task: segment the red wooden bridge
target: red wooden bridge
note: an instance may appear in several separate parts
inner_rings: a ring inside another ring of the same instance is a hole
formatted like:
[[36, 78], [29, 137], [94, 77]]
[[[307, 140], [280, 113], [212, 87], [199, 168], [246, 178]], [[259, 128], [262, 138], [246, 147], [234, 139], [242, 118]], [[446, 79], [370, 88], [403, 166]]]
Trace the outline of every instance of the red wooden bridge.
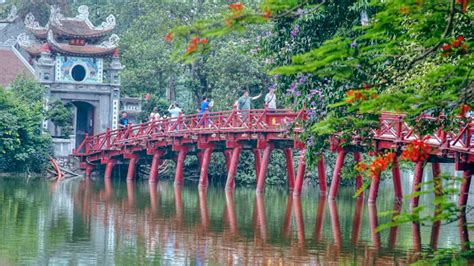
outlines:
[[[255, 156], [257, 179], [257, 192], [263, 192], [271, 153], [275, 149], [282, 149], [286, 157], [289, 190], [298, 196], [301, 192], [305, 171], [305, 145], [299, 138], [306, 115], [306, 111], [277, 110], [271, 111], [267, 109], [241, 111], [235, 110], [189, 115], [165, 119], [134, 125], [130, 125], [126, 128], [106, 132], [93, 136], [87, 136], [82, 143], [72, 154], [80, 158], [81, 166], [89, 177], [92, 170], [100, 165], [105, 165], [105, 178], [110, 178], [114, 165], [119, 162], [128, 164], [127, 181], [134, 180], [137, 162], [147, 163], [151, 164], [149, 182], [158, 182], [158, 167], [162, 159], [173, 159], [176, 163], [175, 184], [182, 184], [184, 180], [183, 172], [184, 162], [187, 155], [198, 155], [200, 170], [199, 187], [208, 187], [208, 169], [212, 152], [224, 152], [228, 173], [226, 189], [233, 189], [235, 185], [235, 176], [241, 150], [252, 150]], [[417, 135], [415, 129], [409, 126], [403, 114], [384, 113], [380, 117], [378, 129], [373, 131], [375, 147], [377, 151], [389, 149], [396, 151], [398, 156], [406, 143], [423, 138], [431, 148], [430, 155], [427, 161], [432, 163], [434, 177], [440, 174], [440, 163], [455, 163], [457, 170], [464, 171], [464, 181], [461, 187], [459, 203], [465, 205], [472, 175], [474, 170], [474, 119], [460, 119], [458, 131], [445, 131], [441, 127], [435, 134], [427, 136]], [[331, 151], [338, 153], [329, 193], [330, 200], [336, 198], [340, 180], [341, 171], [347, 152], [353, 152], [356, 161], [361, 161], [361, 152], [368, 150], [358, 137], [354, 137], [350, 145], [341, 146], [338, 138], [334, 137], [331, 142]], [[395, 196], [399, 199], [403, 197], [401, 186], [399, 163], [397, 156], [392, 165], [392, 170]], [[321, 194], [327, 192], [324, 156], [318, 163], [318, 175]], [[412, 191], [419, 191], [425, 162], [417, 162]], [[380, 180], [376, 177], [371, 184], [369, 202], [375, 202]], [[296, 179], [293, 164], [293, 153], [295, 149], [300, 152]], [[425, 115], [418, 118], [434, 123], [441, 118]], [[359, 189], [363, 182], [362, 176], [356, 176], [356, 185]], [[411, 205], [418, 205], [418, 199], [414, 198]]]

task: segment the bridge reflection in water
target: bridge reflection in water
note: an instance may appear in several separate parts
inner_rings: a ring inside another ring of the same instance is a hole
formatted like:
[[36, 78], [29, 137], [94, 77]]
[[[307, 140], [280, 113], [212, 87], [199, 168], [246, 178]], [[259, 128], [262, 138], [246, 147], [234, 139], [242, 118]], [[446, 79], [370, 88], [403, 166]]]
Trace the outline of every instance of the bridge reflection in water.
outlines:
[[[176, 263], [194, 263], [207, 262], [228, 265], [232, 264], [319, 263], [355, 263], [363, 265], [394, 264], [407, 264], [419, 258], [419, 251], [431, 247], [436, 248], [441, 236], [443, 247], [458, 246], [460, 240], [467, 241], [467, 229], [460, 235], [455, 225], [444, 226], [441, 230], [439, 223], [432, 226], [404, 225], [379, 232], [375, 229], [382, 223], [390, 222], [391, 217], [407, 207], [401, 205], [388, 196], [379, 198], [378, 206], [364, 203], [364, 197], [353, 199], [353, 189], [343, 189], [341, 198], [337, 202], [321, 197], [315, 201], [311, 189], [301, 197], [293, 197], [275, 189], [269, 189], [266, 194], [255, 194], [252, 190], [224, 191], [219, 188], [198, 189], [194, 187], [175, 186], [166, 182], [155, 184], [126, 182], [126, 184], [106, 179], [102, 185], [87, 179], [81, 181], [78, 188], [70, 191], [76, 207], [81, 211], [82, 224], [91, 230], [91, 237], [104, 238], [106, 252], [125, 257], [136, 258], [134, 262], [164, 261]], [[393, 210], [393, 214], [378, 217], [378, 208], [385, 212]], [[382, 191], [390, 191], [390, 186], [382, 186]]]

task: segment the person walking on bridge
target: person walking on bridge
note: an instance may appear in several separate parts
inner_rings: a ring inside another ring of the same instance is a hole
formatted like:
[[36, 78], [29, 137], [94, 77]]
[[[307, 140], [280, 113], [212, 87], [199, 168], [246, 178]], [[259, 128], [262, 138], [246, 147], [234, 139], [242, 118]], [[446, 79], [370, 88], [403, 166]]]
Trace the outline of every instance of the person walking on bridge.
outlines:
[[250, 97], [249, 92], [248, 90], [245, 90], [242, 96], [238, 99], [237, 103], [238, 109], [238, 110], [242, 111], [240, 113], [243, 121], [245, 122], [247, 120], [249, 111], [251, 108], [251, 102], [252, 100], [256, 100], [262, 96], [262, 94], [261, 93], [256, 96], [252, 97]]
[[274, 91], [274, 88], [269, 88], [269, 92], [266, 94], [265, 98], [265, 102], [266, 108], [268, 108], [270, 110], [276, 110], [276, 95]]

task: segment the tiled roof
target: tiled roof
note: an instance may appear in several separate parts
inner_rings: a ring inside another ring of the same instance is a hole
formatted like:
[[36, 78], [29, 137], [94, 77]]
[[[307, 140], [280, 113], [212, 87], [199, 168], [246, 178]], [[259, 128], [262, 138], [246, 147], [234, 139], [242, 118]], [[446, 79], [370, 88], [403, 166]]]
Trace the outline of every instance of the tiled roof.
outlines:
[[0, 85], [6, 86], [14, 82], [17, 76], [22, 73], [30, 77], [34, 77], [31, 67], [29, 67], [19, 53], [14, 51], [12, 47], [0, 47]]

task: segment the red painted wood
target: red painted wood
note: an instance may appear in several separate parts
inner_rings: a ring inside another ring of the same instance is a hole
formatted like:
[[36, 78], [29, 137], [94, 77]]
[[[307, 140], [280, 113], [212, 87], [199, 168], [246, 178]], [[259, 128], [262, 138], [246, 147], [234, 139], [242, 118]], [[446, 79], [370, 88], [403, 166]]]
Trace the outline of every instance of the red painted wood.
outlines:
[[229, 171], [230, 166], [230, 162], [232, 154], [232, 150], [227, 149], [223, 152], [226, 164], [226, 170]]
[[267, 223], [265, 210], [264, 199], [264, 195], [258, 192], [256, 196], [257, 224], [260, 234], [260, 239], [265, 243], [267, 239]]
[[[362, 187], [363, 183], [363, 178], [361, 174], [357, 174], [356, 177], [356, 189], [358, 190]], [[361, 156], [360, 152], [354, 152], [354, 161], [357, 163], [361, 162]], [[362, 196], [362, 192], [361, 194], [358, 196]]]
[[321, 241], [322, 237], [324, 221], [325, 207], [326, 207], [327, 197], [323, 195], [319, 197], [319, 201], [317, 210], [316, 219], [315, 225], [314, 234], [316, 241]]
[[320, 194], [322, 194], [326, 195], [327, 191], [327, 180], [326, 175], [325, 162], [324, 155], [321, 155], [321, 157], [319, 161], [318, 162], [318, 174], [319, 182]]
[[235, 211], [235, 207], [233, 193], [232, 191], [226, 191], [226, 202], [227, 216], [229, 223], [229, 227], [231, 234], [235, 235], [236, 234], [238, 233], [237, 220]]
[[394, 189], [395, 197], [396, 200], [401, 201], [403, 198], [403, 194], [401, 180], [400, 170], [399, 165], [399, 161], [398, 156], [395, 156], [395, 157], [392, 163], [392, 176]]
[[235, 177], [237, 170], [238, 163], [241, 150], [240, 146], [235, 148], [233, 148], [230, 160], [229, 169], [226, 184], [226, 190], [229, 191], [233, 190], [235, 186]]
[[174, 185], [183, 185], [184, 183], [184, 161], [188, 150], [184, 147], [178, 152], [178, 156], [176, 160], [176, 169]]
[[115, 165], [116, 164], [116, 160], [108, 160], [108, 162], [106, 164], [105, 173], [104, 178], [106, 179], [110, 179], [112, 175], [113, 168]]
[[291, 235], [292, 229], [291, 224], [292, 218], [293, 198], [290, 194], [287, 199], [287, 204], [285, 212], [284, 220], [282, 230], [282, 234], [285, 238], [289, 238]]
[[199, 187], [203, 188], [208, 186], [208, 172], [209, 164], [210, 162], [213, 149], [209, 147], [204, 150], [201, 168], [200, 175], [199, 183]]
[[[414, 193], [419, 192], [421, 189], [420, 185], [422, 181], [423, 173], [424, 162], [417, 162], [415, 169], [414, 177], [413, 181], [412, 188], [411, 192]], [[419, 196], [415, 196], [417, 197], [412, 197], [411, 200], [410, 205], [412, 209], [416, 207], [418, 207], [419, 201]]]
[[359, 242], [360, 237], [360, 233], [362, 221], [363, 211], [364, 202], [364, 198], [363, 196], [359, 196], [356, 201], [356, 205], [354, 214], [352, 230], [352, 242], [354, 246], [357, 246]]
[[373, 203], [375, 204], [378, 194], [379, 187], [380, 183], [380, 173], [379, 175], [373, 176], [371, 182], [370, 188], [368, 201], [369, 203]]
[[335, 201], [329, 201], [329, 215], [330, 213], [332, 232], [334, 241], [334, 245], [339, 249], [341, 248], [342, 244], [342, 240], [340, 224], [338, 212], [338, 209]]
[[293, 204], [297, 233], [299, 248], [304, 248], [305, 233], [304, 228], [303, 212], [302, 207], [301, 199], [302, 198], [299, 197], [295, 198]]
[[293, 191], [295, 183], [295, 176], [293, 162], [293, 150], [289, 148], [285, 148], [287, 149], [284, 149], [284, 152], [286, 160], [287, 171], [288, 187], [289, 191]]
[[369, 219], [371, 235], [372, 246], [376, 249], [378, 249], [381, 247], [380, 234], [377, 230], [378, 225], [377, 210], [376, 204], [369, 204], [368, 207]]
[[256, 178], [258, 179], [260, 171], [261, 161], [261, 156], [260, 149], [253, 149], [254, 158], [255, 164]]
[[300, 155], [298, 163], [297, 175], [295, 183], [295, 185], [293, 193], [294, 196], [298, 196], [301, 195], [302, 187], [304, 179], [306, 166], [305, 157], [306, 150], [301, 150], [300, 153]]
[[268, 143], [264, 150], [259, 173], [257, 180], [257, 185], [256, 192], [261, 194], [264, 190], [265, 184], [265, 180], [268, 167], [272, 150], [273, 150], [273, 145]]
[[153, 154], [149, 177], [149, 182], [152, 183], [156, 183], [158, 180], [158, 170], [160, 163], [160, 158], [161, 154], [157, 152], [158, 153]]
[[136, 157], [132, 157], [129, 161], [128, 169], [127, 174], [127, 181], [133, 181], [134, 177], [135, 179], [135, 174], [136, 164], [138, 160], [139, 159], [135, 156]]
[[469, 191], [471, 182], [471, 178], [474, 172], [473, 170], [465, 170], [463, 173], [463, 181], [460, 188], [460, 192], [458, 200], [458, 207], [464, 209], [467, 203], [468, 199]]
[[337, 195], [338, 190], [340, 181], [340, 177], [345, 157], [347, 152], [345, 150], [341, 150], [340, 152], [339, 150], [336, 160], [336, 164], [334, 170], [333, 177], [331, 183], [330, 191], [329, 195], [329, 199], [335, 199]]

